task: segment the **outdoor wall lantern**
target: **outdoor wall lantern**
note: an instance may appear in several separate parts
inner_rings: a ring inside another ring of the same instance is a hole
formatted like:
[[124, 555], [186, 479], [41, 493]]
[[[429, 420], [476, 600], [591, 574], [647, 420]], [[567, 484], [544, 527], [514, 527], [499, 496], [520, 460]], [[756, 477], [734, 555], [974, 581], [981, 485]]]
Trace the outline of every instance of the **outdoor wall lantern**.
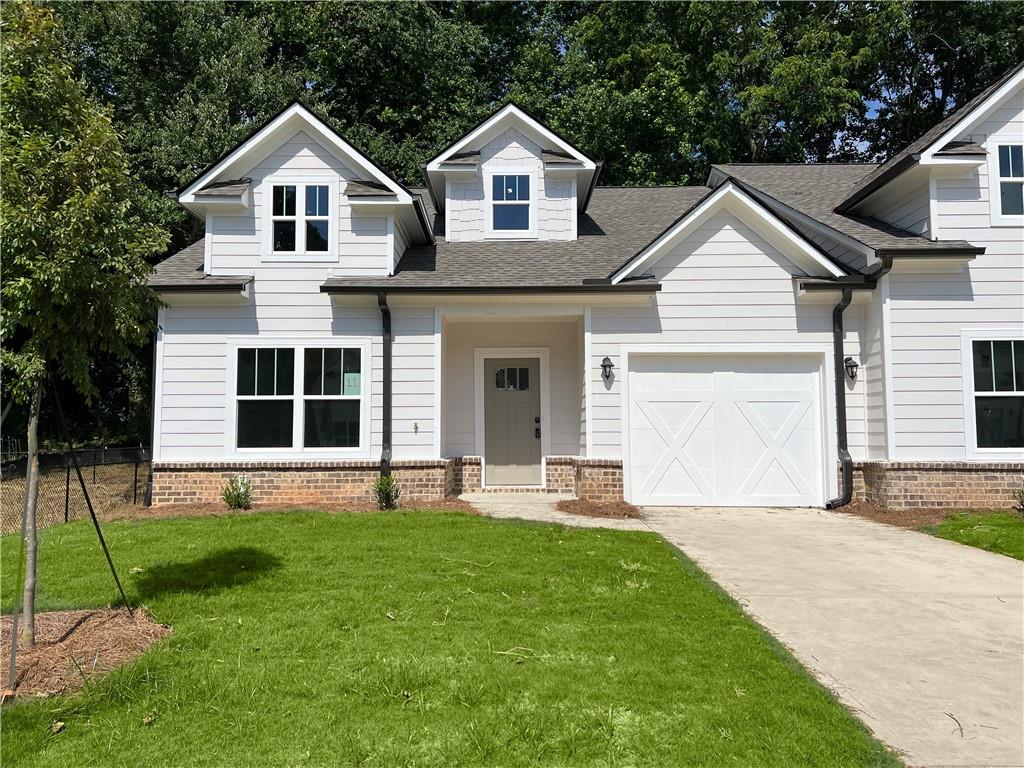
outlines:
[[609, 357], [605, 356], [601, 363], [602, 377], [605, 381], [609, 381], [612, 376], [613, 364]]
[[849, 356], [845, 358], [844, 364], [846, 373], [851, 382], [856, 382], [859, 365], [855, 359]]

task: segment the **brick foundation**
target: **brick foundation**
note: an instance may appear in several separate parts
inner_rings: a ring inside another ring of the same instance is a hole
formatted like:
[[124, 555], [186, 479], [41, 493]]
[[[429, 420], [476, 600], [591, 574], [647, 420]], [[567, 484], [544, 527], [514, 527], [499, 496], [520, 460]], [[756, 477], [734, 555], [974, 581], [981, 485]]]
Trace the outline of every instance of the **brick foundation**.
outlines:
[[[192, 503], [220, 503], [223, 484], [232, 477], [244, 474], [252, 482], [252, 499], [254, 504], [327, 504], [374, 501], [373, 485], [379, 474], [379, 462], [362, 460], [330, 462], [233, 462], [155, 463], [153, 469], [153, 504]], [[425, 461], [397, 461], [392, 464], [392, 471], [399, 485], [402, 500], [436, 500], [446, 497], [448, 488], [448, 460], [429, 460]]]
[[[240, 462], [154, 463], [153, 504], [220, 503], [223, 484], [232, 477], [244, 474], [252, 481], [254, 504], [334, 504], [348, 502], [374, 502], [373, 485], [379, 473], [379, 461], [362, 460], [333, 462]], [[853, 498], [891, 509], [934, 508], [1010, 508], [1016, 503], [1015, 492], [1024, 482], [1024, 463], [916, 462], [855, 462]], [[476, 455], [436, 460], [395, 461], [392, 466], [403, 500], [431, 501], [481, 490], [481, 458]], [[548, 456], [546, 462], [546, 488], [541, 491], [570, 494], [596, 503], [623, 499], [623, 462], [612, 459], [589, 459], [571, 456]], [[522, 492], [537, 492], [542, 489], [524, 488]]]
[[878, 462], [855, 462], [854, 477], [854, 499], [867, 501], [883, 508], [898, 509], [929, 508], [1010, 508], [1016, 503], [1015, 490], [1024, 485], [1024, 463], [998, 462], [975, 463], [969, 462]]

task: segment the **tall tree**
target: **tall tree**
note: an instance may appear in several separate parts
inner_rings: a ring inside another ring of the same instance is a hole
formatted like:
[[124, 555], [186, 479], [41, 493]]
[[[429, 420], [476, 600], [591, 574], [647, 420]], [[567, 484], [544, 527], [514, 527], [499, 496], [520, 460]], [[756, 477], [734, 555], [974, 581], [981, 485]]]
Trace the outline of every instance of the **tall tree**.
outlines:
[[147, 258], [166, 247], [167, 234], [139, 216], [140, 185], [129, 174], [128, 163], [107, 111], [89, 98], [63, 55], [51, 10], [32, 2], [7, 2], [0, 9], [2, 36], [0, 83], [0, 180], [4, 192], [0, 204], [0, 233], [4, 255], [3, 279], [0, 288], [0, 358], [6, 395], [31, 404], [28, 422], [29, 453], [25, 508], [27, 527], [28, 574], [25, 583], [23, 640], [33, 644], [36, 546], [35, 513], [38, 484], [37, 435], [44, 384], [49, 374], [65, 380], [89, 400], [98, 394], [91, 374], [96, 355], [126, 359], [150, 334], [154, 295], [144, 284], [150, 268]]

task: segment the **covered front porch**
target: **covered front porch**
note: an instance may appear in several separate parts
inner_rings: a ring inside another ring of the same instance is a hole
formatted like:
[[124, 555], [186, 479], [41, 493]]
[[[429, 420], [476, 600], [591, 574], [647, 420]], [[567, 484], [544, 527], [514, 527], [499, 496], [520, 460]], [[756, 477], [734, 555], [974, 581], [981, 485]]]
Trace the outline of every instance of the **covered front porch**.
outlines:
[[453, 460], [463, 490], [513, 489], [575, 492], [579, 462], [587, 456], [585, 334], [584, 308], [533, 308], [529, 313], [493, 312], [472, 308], [444, 310], [441, 314], [441, 455]]

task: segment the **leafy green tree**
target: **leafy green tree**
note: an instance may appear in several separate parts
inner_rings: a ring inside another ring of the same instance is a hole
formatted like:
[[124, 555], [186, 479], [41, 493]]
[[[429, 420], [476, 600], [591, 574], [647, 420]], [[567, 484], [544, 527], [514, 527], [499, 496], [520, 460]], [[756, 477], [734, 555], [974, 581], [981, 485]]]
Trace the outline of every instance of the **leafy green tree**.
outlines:
[[6, 395], [29, 404], [28, 437], [29, 456], [25, 502], [28, 560], [24, 599], [25, 619], [23, 638], [30, 646], [34, 641], [34, 610], [36, 559], [35, 511], [38, 486], [38, 427], [44, 384], [49, 374], [66, 381], [90, 400], [98, 395], [91, 372], [96, 355], [127, 359], [152, 330], [153, 294], [144, 284], [150, 268], [147, 258], [165, 248], [167, 236], [159, 227], [147, 223], [139, 214], [140, 185], [129, 174], [128, 163], [107, 111], [88, 98], [62, 53], [51, 10], [30, 2], [9, 2], [2, 5], [2, 71], [0, 75], [0, 180], [4, 192], [0, 204], [0, 238], [4, 256], [0, 303], [0, 358]]

